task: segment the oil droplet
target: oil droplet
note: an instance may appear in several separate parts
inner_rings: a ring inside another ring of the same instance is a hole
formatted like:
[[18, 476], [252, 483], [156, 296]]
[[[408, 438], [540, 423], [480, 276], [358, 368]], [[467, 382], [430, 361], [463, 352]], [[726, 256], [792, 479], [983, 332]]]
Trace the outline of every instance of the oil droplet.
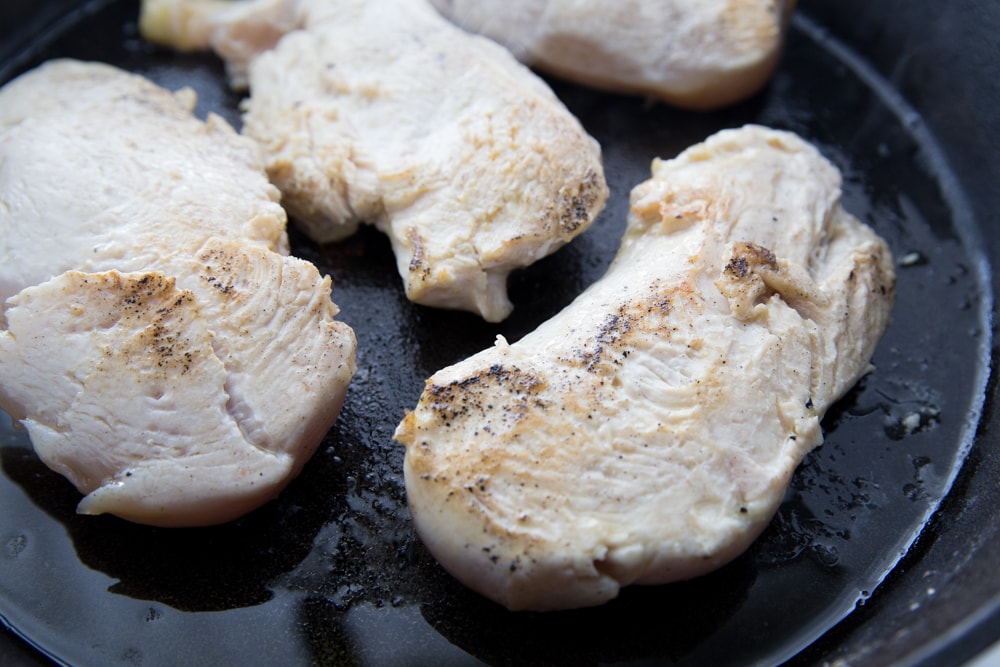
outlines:
[[27, 548], [28, 538], [23, 534], [19, 534], [8, 541], [6, 545], [7, 551], [11, 558], [18, 558], [23, 551]]
[[928, 264], [928, 258], [919, 251], [912, 251], [905, 254], [900, 258], [899, 263], [900, 267], [909, 267]]
[[839, 560], [839, 552], [835, 546], [818, 543], [811, 546], [818, 562], [823, 565], [828, 567], [832, 567], [838, 564]]
[[896, 415], [888, 416], [885, 421], [885, 432], [892, 440], [900, 440], [912, 434], [924, 431], [940, 421], [940, 409], [933, 405], [923, 405], [900, 416]]

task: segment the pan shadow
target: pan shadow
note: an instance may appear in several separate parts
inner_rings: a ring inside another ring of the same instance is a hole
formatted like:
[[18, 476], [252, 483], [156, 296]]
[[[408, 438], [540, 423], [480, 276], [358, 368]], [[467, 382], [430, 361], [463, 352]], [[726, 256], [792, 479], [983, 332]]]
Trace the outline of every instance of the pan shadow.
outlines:
[[[65, 528], [81, 564], [117, 580], [108, 592], [132, 598], [157, 602], [186, 612], [221, 611], [263, 604], [274, 596], [268, 582], [295, 568], [312, 549], [315, 536], [337, 511], [337, 484], [345, 484], [328, 449], [318, 453], [302, 473], [278, 499], [236, 521], [220, 526], [200, 528], [161, 528], [138, 525], [110, 516], [82, 516], [74, 511], [81, 496], [69, 482], [45, 466], [28, 446], [0, 446], [0, 466], [7, 478], [19, 487], [42, 511]], [[316, 493], [319, 484], [333, 492]]]
[[469, 590], [446, 574], [418, 544], [411, 554], [419, 563], [411, 563], [413, 576], [401, 584], [397, 601], [412, 600], [407, 604], [361, 605], [343, 609], [323, 596], [308, 596], [300, 606], [300, 619], [316, 665], [370, 664], [374, 658], [387, 659], [401, 652], [411, 657], [426, 652], [447, 664], [470, 664], [543, 666], [649, 662], [655, 664], [680, 661], [732, 619], [742, 605], [755, 580], [753, 555], [745, 555], [718, 571], [693, 581], [653, 587], [627, 587], [618, 598], [599, 607], [559, 612], [511, 612]]

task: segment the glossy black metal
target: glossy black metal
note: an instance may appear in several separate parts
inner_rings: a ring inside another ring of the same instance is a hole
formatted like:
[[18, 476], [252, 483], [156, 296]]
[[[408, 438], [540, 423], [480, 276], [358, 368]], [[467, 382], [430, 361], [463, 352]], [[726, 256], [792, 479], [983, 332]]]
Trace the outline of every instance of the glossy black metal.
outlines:
[[[995, 280], [988, 271], [999, 251], [1000, 188], [999, 54], [990, 28], [1000, 19], [1000, 8], [986, 2], [802, 0], [783, 63], [769, 89], [745, 104], [713, 115], [684, 113], [553, 82], [556, 91], [602, 143], [613, 199], [592, 229], [558, 254], [511, 278], [515, 315], [501, 326], [487, 325], [472, 316], [413, 307], [403, 298], [387, 242], [370, 228], [344, 243], [320, 248], [293, 234], [294, 250], [332, 275], [343, 319], [358, 330], [361, 368], [340, 421], [315, 459], [278, 501], [231, 525], [205, 530], [163, 531], [73, 514], [77, 493], [35, 459], [23, 436], [0, 430], [0, 614], [44, 652], [80, 664], [353, 663], [522, 664], [657, 663], [700, 665], [794, 664], [957, 665], [1000, 635], [1000, 518], [997, 508], [1000, 465], [991, 384], [982, 423], [975, 429], [987, 372]], [[402, 490], [400, 450], [390, 433], [431, 372], [505, 336], [514, 340], [551, 315], [605, 271], [623, 229], [628, 189], [646, 177], [652, 156], [668, 157], [715, 130], [754, 121], [795, 130], [818, 145], [845, 173], [845, 204], [886, 236], [900, 260], [900, 296], [893, 326], [875, 357], [879, 370], [842, 401], [826, 419], [827, 443], [804, 462], [773, 525], [745, 556], [712, 576], [673, 586], [632, 590], [604, 608], [549, 615], [509, 614], [463, 589], [440, 570], [411, 533]], [[201, 93], [200, 111], [217, 110], [236, 124], [238, 96], [226, 89], [220, 64], [211, 56], [181, 56], [145, 45], [135, 33], [135, 2], [15, 1], [0, 5], [0, 82], [43, 59], [63, 55], [113, 62], [171, 87], [190, 84]], [[8, 635], [0, 645], [0, 662], [39, 663], [44, 659]]]

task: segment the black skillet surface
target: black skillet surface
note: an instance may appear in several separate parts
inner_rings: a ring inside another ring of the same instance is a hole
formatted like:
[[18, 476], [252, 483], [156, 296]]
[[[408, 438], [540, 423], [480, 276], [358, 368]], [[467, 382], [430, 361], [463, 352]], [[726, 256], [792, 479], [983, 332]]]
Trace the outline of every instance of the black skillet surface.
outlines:
[[[568, 247], [511, 278], [515, 314], [501, 325], [488, 325], [468, 314], [433, 311], [406, 302], [387, 241], [369, 228], [342, 244], [318, 247], [293, 234], [293, 251], [332, 275], [342, 319], [355, 328], [359, 341], [359, 369], [340, 420], [302, 474], [277, 501], [232, 524], [211, 529], [166, 530], [135, 526], [110, 517], [77, 517], [75, 489], [36, 460], [25, 437], [3, 424], [0, 440], [0, 617], [45, 656], [76, 665], [245, 664], [635, 664], [730, 665], [777, 664], [791, 659], [850, 614], [864, 617], [866, 601], [910, 549], [951, 487], [972, 443], [989, 368], [991, 285], [972, 216], [955, 173], [949, 171], [923, 119], [874, 70], [824, 33], [803, 10], [792, 28], [785, 60], [768, 89], [747, 104], [716, 114], [689, 114], [558, 83], [553, 88], [603, 145], [612, 199], [593, 227]], [[647, 177], [651, 158], [668, 157], [719, 129], [749, 122], [794, 130], [815, 143], [845, 174], [845, 206], [886, 236], [900, 263], [895, 320], [873, 359], [879, 369], [833, 408], [825, 421], [826, 443], [804, 461], [771, 527], [745, 555], [713, 575], [675, 585], [629, 590], [602, 608], [553, 614], [510, 614], [460, 587], [431, 560], [411, 531], [402, 482], [402, 451], [390, 434], [432, 372], [490, 344], [498, 332], [513, 341], [553, 314], [605, 271], [623, 229], [629, 188]], [[111, 62], [172, 88], [189, 84], [201, 94], [200, 114], [212, 109], [238, 124], [237, 99], [226, 87], [219, 62], [211, 56], [182, 56], [148, 46], [136, 36], [134, 2], [96, 1], [37, 32], [19, 32], [0, 48], [0, 82], [49, 57], [67, 56]], [[930, 606], [938, 592], [928, 585], [909, 604]], [[822, 659], [815, 647], [798, 662]]]

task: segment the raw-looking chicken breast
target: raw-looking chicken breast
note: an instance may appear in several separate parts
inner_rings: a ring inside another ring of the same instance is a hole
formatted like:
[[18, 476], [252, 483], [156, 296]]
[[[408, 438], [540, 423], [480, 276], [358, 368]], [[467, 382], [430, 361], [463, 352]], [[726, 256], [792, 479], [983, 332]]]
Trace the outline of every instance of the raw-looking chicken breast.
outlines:
[[26, 428], [40, 459], [72, 481], [85, 496], [77, 509], [86, 514], [110, 513], [136, 522], [166, 526], [210, 525], [236, 518], [276, 496], [298, 473], [337, 418], [355, 367], [354, 331], [334, 318], [338, 309], [330, 299], [331, 284], [309, 263], [286, 255], [285, 220], [276, 189], [266, 180], [256, 146], [213, 115], [204, 124], [192, 115], [193, 94], [168, 92], [141, 78], [102, 64], [55, 60], [0, 89], [0, 292], [4, 300], [0, 330], [0, 406]]
[[652, 178], [633, 190], [627, 230], [610, 271], [563, 311], [513, 345], [503, 341], [430, 377], [416, 408], [400, 423], [395, 436], [406, 446], [405, 474], [409, 503], [418, 533], [432, 554], [463, 583], [511, 609], [551, 610], [601, 604], [630, 584], [658, 584], [695, 577], [726, 563], [745, 550], [771, 519], [802, 456], [822, 442], [820, 421], [828, 407], [870, 370], [870, 357], [889, 320], [895, 279], [890, 251], [876, 233], [840, 208], [840, 173], [814, 149], [793, 134], [749, 126], [721, 132], [669, 161], [654, 161]]
[[773, 73], [781, 54], [787, 22], [796, 0], [630, 0], [615, 2], [592, 0], [430, 0], [445, 15], [463, 27], [489, 37], [507, 46], [522, 62], [573, 81], [608, 90], [644, 94], [676, 106], [700, 110], [712, 109], [738, 102], [761, 89]]
[[284, 206], [312, 239], [326, 243], [352, 234], [360, 222], [371, 222], [390, 237], [408, 298], [423, 305], [470, 310], [490, 321], [501, 321], [513, 309], [506, 292], [507, 274], [549, 254], [586, 229], [603, 207], [608, 194], [598, 145], [544, 83], [497, 44], [454, 27], [423, 0], [255, 0], [235, 3], [188, 0], [145, 0], [141, 26], [147, 38], [185, 48], [211, 47], [225, 59], [238, 79], [245, 71], [251, 94], [245, 105], [243, 132], [263, 145], [269, 177], [282, 190]]

